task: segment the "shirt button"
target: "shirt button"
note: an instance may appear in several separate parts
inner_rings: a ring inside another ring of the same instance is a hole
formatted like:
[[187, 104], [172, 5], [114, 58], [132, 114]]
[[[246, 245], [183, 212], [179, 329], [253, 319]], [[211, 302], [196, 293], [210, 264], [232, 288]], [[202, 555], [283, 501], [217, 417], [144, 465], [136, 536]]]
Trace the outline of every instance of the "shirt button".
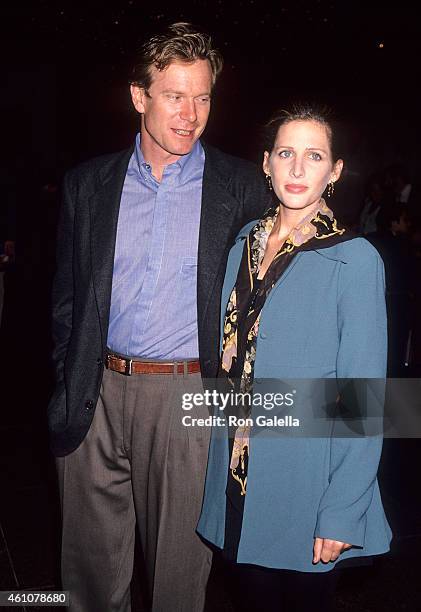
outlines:
[[263, 332], [260, 333], [260, 337], [261, 339], [265, 339], [267, 338], [267, 334]]
[[85, 409], [88, 411], [92, 410], [94, 406], [94, 404], [93, 400], [90, 399], [85, 402]]

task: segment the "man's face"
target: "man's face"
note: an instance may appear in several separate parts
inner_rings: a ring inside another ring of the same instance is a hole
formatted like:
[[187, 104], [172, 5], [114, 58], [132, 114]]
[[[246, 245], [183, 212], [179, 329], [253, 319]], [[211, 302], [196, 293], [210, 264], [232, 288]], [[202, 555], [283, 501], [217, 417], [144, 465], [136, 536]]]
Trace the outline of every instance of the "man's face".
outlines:
[[399, 221], [392, 221], [391, 228], [393, 233], [405, 234], [409, 232], [410, 226], [410, 221], [406, 213], [405, 212], [400, 216]]
[[164, 163], [171, 163], [173, 156], [177, 157], [189, 153], [197, 140], [205, 129], [210, 110], [210, 101], [212, 81], [212, 72], [208, 60], [197, 60], [192, 63], [180, 62], [173, 62], [161, 72], [152, 66], [152, 83], [148, 90], [132, 85], [131, 90], [133, 103], [137, 111], [142, 113], [142, 126], [141, 131], [142, 149], [154, 157], [156, 161], [160, 160]]

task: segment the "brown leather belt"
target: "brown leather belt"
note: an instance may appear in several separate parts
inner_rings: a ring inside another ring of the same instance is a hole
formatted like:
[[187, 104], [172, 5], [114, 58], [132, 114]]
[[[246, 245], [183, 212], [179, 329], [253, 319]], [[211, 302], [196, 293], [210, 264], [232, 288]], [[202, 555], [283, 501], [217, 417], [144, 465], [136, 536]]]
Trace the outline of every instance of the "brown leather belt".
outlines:
[[127, 375], [138, 374], [188, 374], [200, 372], [200, 364], [199, 360], [195, 360], [178, 362], [165, 362], [139, 361], [131, 359], [127, 359], [109, 354], [106, 359], [105, 364], [108, 369]]

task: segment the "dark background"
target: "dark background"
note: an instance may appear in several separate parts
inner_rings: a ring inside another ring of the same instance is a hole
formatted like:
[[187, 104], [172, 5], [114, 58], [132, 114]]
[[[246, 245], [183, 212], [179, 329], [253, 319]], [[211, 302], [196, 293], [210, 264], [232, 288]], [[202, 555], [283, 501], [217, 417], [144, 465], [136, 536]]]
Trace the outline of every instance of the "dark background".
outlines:
[[[373, 172], [395, 162], [405, 163], [416, 181], [420, 166], [418, 68], [421, 46], [417, 3], [286, 1], [275, 4], [254, 0], [231, 2], [197, 0], [181, 2], [146, 1], [80, 2], [49, 0], [29, 3], [11, 2], [1, 8], [2, 93], [0, 100], [2, 131], [0, 175], [2, 190], [0, 206], [8, 211], [10, 237], [16, 240], [16, 263], [7, 280], [7, 294], [0, 337], [1, 475], [3, 493], [0, 508], [0, 588], [51, 588], [57, 585], [58, 516], [53, 464], [49, 455], [44, 413], [52, 385], [50, 362], [50, 289], [54, 266], [55, 233], [61, 176], [66, 169], [84, 159], [130, 146], [140, 121], [132, 108], [128, 88], [132, 56], [143, 36], [163, 23], [182, 20], [193, 21], [213, 34], [214, 43], [224, 53], [225, 67], [217, 87], [206, 139], [225, 151], [260, 162], [259, 130], [275, 108], [287, 105], [292, 99], [315, 100], [329, 104], [343, 120], [346, 171], [332, 204], [345, 221], [354, 222], [362, 204], [364, 181]], [[406, 440], [405, 450], [381, 466], [382, 489], [395, 535], [393, 554], [370, 569], [356, 571], [341, 584], [339, 605], [341, 610], [417, 610], [421, 603], [416, 598], [421, 533], [420, 498], [416, 485], [420, 466], [418, 446]], [[214, 609], [224, 609], [214, 587]]]
[[3, 82], [6, 86], [1, 98], [1, 109], [5, 124], [3, 148], [30, 162], [33, 170], [56, 172], [83, 158], [124, 147], [131, 143], [138, 120], [131, 107], [127, 86], [132, 57], [143, 35], [166, 21], [187, 20], [197, 23], [212, 33], [214, 41], [225, 56], [225, 69], [219, 85], [207, 137], [232, 153], [254, 158], [256, 127], [266, 120], [275, 107], [284, 105], [291, 97], [320, 98], [338, 109], [352, 125], [349, 153], [363, 166], [368, 162], [374, 166], [399, 158], [415, 166], [416, 136], [418, 116], [417, 66], [421, 45], [416, 3], [402, 2], [388, 4], [383, 2], [289, 1], [273, 4], [250, 0], [231, 2], [201, 0], [180, 2], [118, 0], [111, 3], [48, 1], [25, 4], [15, 2], [2, 9]]

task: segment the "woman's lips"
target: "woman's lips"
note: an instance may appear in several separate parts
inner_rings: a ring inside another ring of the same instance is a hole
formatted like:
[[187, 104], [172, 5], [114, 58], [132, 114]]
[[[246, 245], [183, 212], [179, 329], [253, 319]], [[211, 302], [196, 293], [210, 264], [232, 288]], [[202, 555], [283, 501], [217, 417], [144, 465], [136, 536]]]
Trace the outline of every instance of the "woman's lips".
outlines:
[[301, 193], [307, 190], [309, 188], [305, 185], [291, 184], [287, 184], [286, 183], [285, 188], [288, 192], [296, 194]]

